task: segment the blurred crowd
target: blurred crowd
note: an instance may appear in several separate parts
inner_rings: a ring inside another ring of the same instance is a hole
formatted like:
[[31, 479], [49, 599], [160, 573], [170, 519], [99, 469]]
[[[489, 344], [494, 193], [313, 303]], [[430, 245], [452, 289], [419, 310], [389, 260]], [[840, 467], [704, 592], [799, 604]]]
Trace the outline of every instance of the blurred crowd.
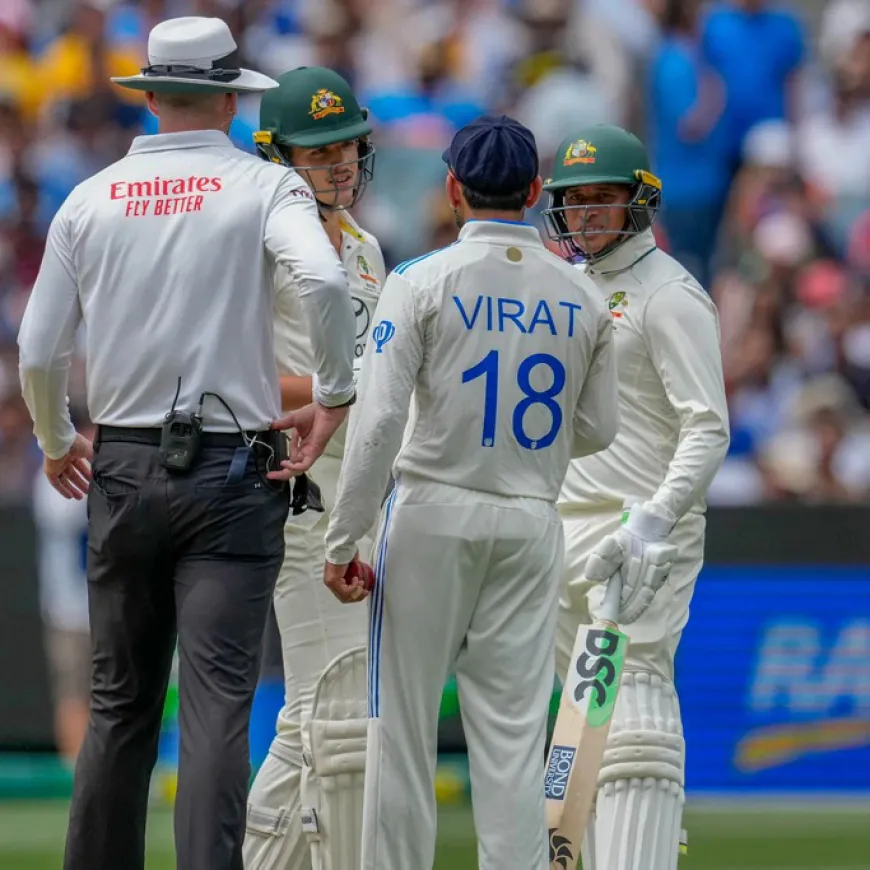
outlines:
[[[18, 386], [15, 338], [53, 214], [75, 185], [124, 153], [133, 136], [157, 129], [137, 92], [115, 88], [108, 77], [136, 73], [145, 62], [148, 30], [162, 18], [188, 14], [217, 15], [231, 24], [245, 64], [274, 75], [305, 63], [332, 66], [348, 78], [372, 113], [377, 151], [375, 179], [357, 212], [358, 220], [380, 238], [389, 265], [454, 240], [456, 228], [442, 193], [441, 151], [456, 129], [483, 112], [507, 112], [533, 128], [547, 169], [560, 139], [580, 124], [604, 121], [627, 125], [646, 140], [663, 183], [665, 208], [655, 226], [660, 245], [678, 257], [708, 289], [719, 307], [733, 435], [731, 451], [709, 494], [711, 504], [747, 504], [768, 501], [849, 502], [870, 496], [870, 0], [784, 0], [146, 0], [3, 0], [0, 4], [0, 499], [29, 498], [39, 460]], [[244, 99], [230, 133], [238, 146], [251, 151], [259, 103]], [[77, 360], [70, 394], [75, 411], [83, 406], [84, 371]]]

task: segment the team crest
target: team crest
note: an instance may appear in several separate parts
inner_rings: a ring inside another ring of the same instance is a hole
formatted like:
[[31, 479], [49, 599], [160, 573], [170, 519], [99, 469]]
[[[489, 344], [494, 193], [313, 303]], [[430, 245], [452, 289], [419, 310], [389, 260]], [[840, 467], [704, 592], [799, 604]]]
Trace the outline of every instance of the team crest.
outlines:
[[622, 318], [624, 313], [621, 309], [627, 307], [628, 302], [625, 291], [619, 291], [612, 294], [608, 301], [608, 308], [611, 314], [615, 318]]
[[569, 145], [563, 160], [563, 165], [568, 166], [580, 163], [587, 164], [595, 163], [595, 156], [597, 149], [584, 139], [579, 139]]
[[309, 113], [315, 120], [319, 120], [331, 114], [341, 114], [345, 112], [342, 99], [335, 93], [327, 89], [320, 89], [312, 96], [310, 112]]
[[365, 257], [360, 254], [357, 258], [357, 267], [360, 277], [365, 281], [375, 286], [379, 283]]

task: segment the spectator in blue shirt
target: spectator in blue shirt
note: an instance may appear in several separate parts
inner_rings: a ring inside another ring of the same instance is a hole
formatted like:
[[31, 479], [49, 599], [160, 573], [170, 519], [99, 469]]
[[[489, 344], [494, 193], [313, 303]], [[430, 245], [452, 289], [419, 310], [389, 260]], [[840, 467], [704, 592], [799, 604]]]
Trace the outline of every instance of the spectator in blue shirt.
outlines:
[[726, 113], [733, 157], [737, 160], [745, 133], [756, 123], [767, 120], [794, 120], [793, 111], [796, 74], [804, 60], [805, 42], [801, 24], [790, 11], [780, 8], [768, 0], [722, 0], [712, 7], [702, 30], [702, 44], [705, 58], [719, 73], [725, 82], [727, 98]]
[[703, 61], [696, 24], [698, 0], [667, 0], [662, 21], [664, 36], [653, 58], [649, 72], [649, 140], [655, 172], [663, 181], [663, 222], [672, 253], [704, 286], [708, 285], [710, 263], [732, 176], [732, 161], [729, 154], [722, 117], [725, 99], [723, 81]]
[[442, 131], [441, 139], [448, 141], [454, 132], [485, 112], [485, 106], [468, 97], [461, 86], [453, 80], [449, 70], [448, 47], [445, 41], [441, 40], [424, 47], [420, 56], [416, 80], [407, 82], [405, 86], [365, 94], [365, 101], [378, 125], [388, 130], [393, 127], [438, 129]]

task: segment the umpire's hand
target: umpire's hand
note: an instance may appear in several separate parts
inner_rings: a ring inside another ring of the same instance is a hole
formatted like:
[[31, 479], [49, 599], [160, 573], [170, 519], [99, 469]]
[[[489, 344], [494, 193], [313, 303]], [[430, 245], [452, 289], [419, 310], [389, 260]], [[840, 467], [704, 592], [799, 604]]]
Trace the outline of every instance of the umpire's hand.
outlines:
[[288, 414], [272, 423], [272, 428], [278, 430], [294, 430], [290, 439], [291, 454], [289, 460], [281, 461], [282, 470], [270, 472], [267, 477], [274, 480], [287, 480], [308, 470], [321, 455], [330, 439], [347, 416], [350, 407], [328, 408], [317, 403], [312, 403]]
[[91, 471], [90, 464], [93, 460], [93, 443], [80, 434], [76, 434], [75, 439], [68, 453], [59, 459], [44, 458], [44, 472], [52, 487], [67, 499], [81, 500], [86, 496], [91, 478]]

